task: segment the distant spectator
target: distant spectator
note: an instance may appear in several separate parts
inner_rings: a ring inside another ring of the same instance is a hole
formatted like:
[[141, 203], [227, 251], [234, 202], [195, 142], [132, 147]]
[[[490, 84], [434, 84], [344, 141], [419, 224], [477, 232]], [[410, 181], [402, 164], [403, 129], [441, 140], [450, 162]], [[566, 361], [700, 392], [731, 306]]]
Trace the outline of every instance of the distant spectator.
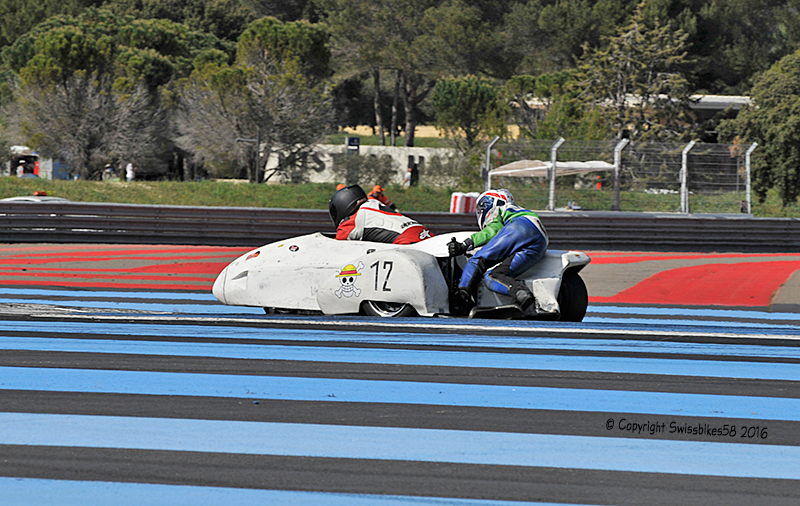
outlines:
[[410, 167], [409, 167], [406, 174], [404, 176], [403, 186], [408, 189], [411, 185], [412, 171], [414, 170]]
[[105, 181], [109, 181], [110, 180], [114, 177], [115, 173], [114, 167], [110, 164], [106, 164], [102, 175], [102, 179]]
[[384, 206], [388, 207], [394, 211], [398, 211], [396, 206], [383, 192], [386, 190], [379, 185], [375, 185], [372, 189], [368, 195], [368, 199], [376, 200], [383, 204]]
[[18, 166], [16, 170], [16, 175], [19, 179], [20, 178], [24, 177], [25, 171], [25, 165], [23, 161], [20, 161]]
[[134, 180], [136, 175], [136, 170], [133, 164], [132, 163], [128, 163], [126, 167], [126, 178], [127, 182], [130, 182]]

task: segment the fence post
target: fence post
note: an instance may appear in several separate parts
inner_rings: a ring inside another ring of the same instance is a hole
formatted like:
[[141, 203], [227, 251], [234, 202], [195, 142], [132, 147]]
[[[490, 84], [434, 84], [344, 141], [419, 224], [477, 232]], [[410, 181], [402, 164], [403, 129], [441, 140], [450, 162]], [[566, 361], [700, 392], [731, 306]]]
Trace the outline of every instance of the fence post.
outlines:
[[490, 153], [491, 149], [495, 143], [499, 140], [500, 136], [495, 136], [492, 140], [488, 145], [486, 149], [485, 167], [483, 172], [483, 178], [485, 183], [485, 187], [484, 191], [488, 191], [490, 188], [490, 178], [489, 173], [491, 169], [490, 164]]
[[614, 200], [612, 206], [612, 211], [620, 211], [621, 209], [620, 195], [621, 187], [620, 179], [621, 163], [621, 152], [629, 142], [629, 139], [623, 139], [615, 146], [614, 157], [614, 170], [613, 174], [614, 180]]
[[747, 214], [752, 214], [751, 201], [751, 154], [756, 148], [758, 145], [756, 142], [752, 143], [745, 156], [746, 180], [746, 208]]
[[549, 175], [550, 182], [549, 193], [549, 201], [547, 210], [551, 211], [555, 211], [555, 192], [556, 176], [557, 154], [558, 149], [565, 141], [564, 137], [560, 137], [551, 148], [551, 165]]
[[688, 153], [696, 143], [693, 139], [684, 149], [682, 152], [682, 165], [680, 174], [681, 190], [681, 195], [680, 212], [687, 214], [689, 213], [688, 189]]

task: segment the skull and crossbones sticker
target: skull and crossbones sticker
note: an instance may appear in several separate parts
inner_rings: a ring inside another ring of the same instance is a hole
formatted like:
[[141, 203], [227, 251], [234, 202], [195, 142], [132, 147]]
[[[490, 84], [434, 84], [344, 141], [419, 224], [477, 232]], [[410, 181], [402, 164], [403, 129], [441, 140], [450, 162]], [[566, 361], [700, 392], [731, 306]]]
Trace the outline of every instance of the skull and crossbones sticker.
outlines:
[[349, 264], [342, 268], [340, 273], [335, 276], [340, 279], [341, 285], [334, 293], [338, 298], [346, 297], [360, 296], [361, 290], [354, 285], [364, 267], [363, 263], [359, 261], [358, 266], [356, 266]]

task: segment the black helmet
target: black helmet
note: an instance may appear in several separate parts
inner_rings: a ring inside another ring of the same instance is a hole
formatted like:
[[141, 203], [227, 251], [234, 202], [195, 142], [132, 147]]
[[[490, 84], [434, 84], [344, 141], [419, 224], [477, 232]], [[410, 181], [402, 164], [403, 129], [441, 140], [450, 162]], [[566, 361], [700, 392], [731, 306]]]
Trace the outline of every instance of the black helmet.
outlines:
[[331, 198], [329, 202], [329, 212], [334, 225], [338, 227], [343, 220], [356, 212], [362, 200], [367, 200], [368, 198], [364, 190], [358, 185], [351, 185], [337, 191]]

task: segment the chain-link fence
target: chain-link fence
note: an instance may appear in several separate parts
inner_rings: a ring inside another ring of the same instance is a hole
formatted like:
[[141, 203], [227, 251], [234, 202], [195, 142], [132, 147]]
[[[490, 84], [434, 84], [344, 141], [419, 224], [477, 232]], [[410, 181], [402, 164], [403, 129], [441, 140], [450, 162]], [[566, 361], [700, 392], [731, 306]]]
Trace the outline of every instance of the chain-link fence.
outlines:
[[[701, 213], [750, 213], [749, 158], [756, 146], [695, 143], [653, 143], [618, 141], [581, 141], [560, 139], [515, 141], [496, 145], [487, 158], [489, 171], [485, 173], [486, 185], [509, 188], [520, 204], [533, 209], [577, 209]], [[553, 161], [557, 170], [552, 172]]]

